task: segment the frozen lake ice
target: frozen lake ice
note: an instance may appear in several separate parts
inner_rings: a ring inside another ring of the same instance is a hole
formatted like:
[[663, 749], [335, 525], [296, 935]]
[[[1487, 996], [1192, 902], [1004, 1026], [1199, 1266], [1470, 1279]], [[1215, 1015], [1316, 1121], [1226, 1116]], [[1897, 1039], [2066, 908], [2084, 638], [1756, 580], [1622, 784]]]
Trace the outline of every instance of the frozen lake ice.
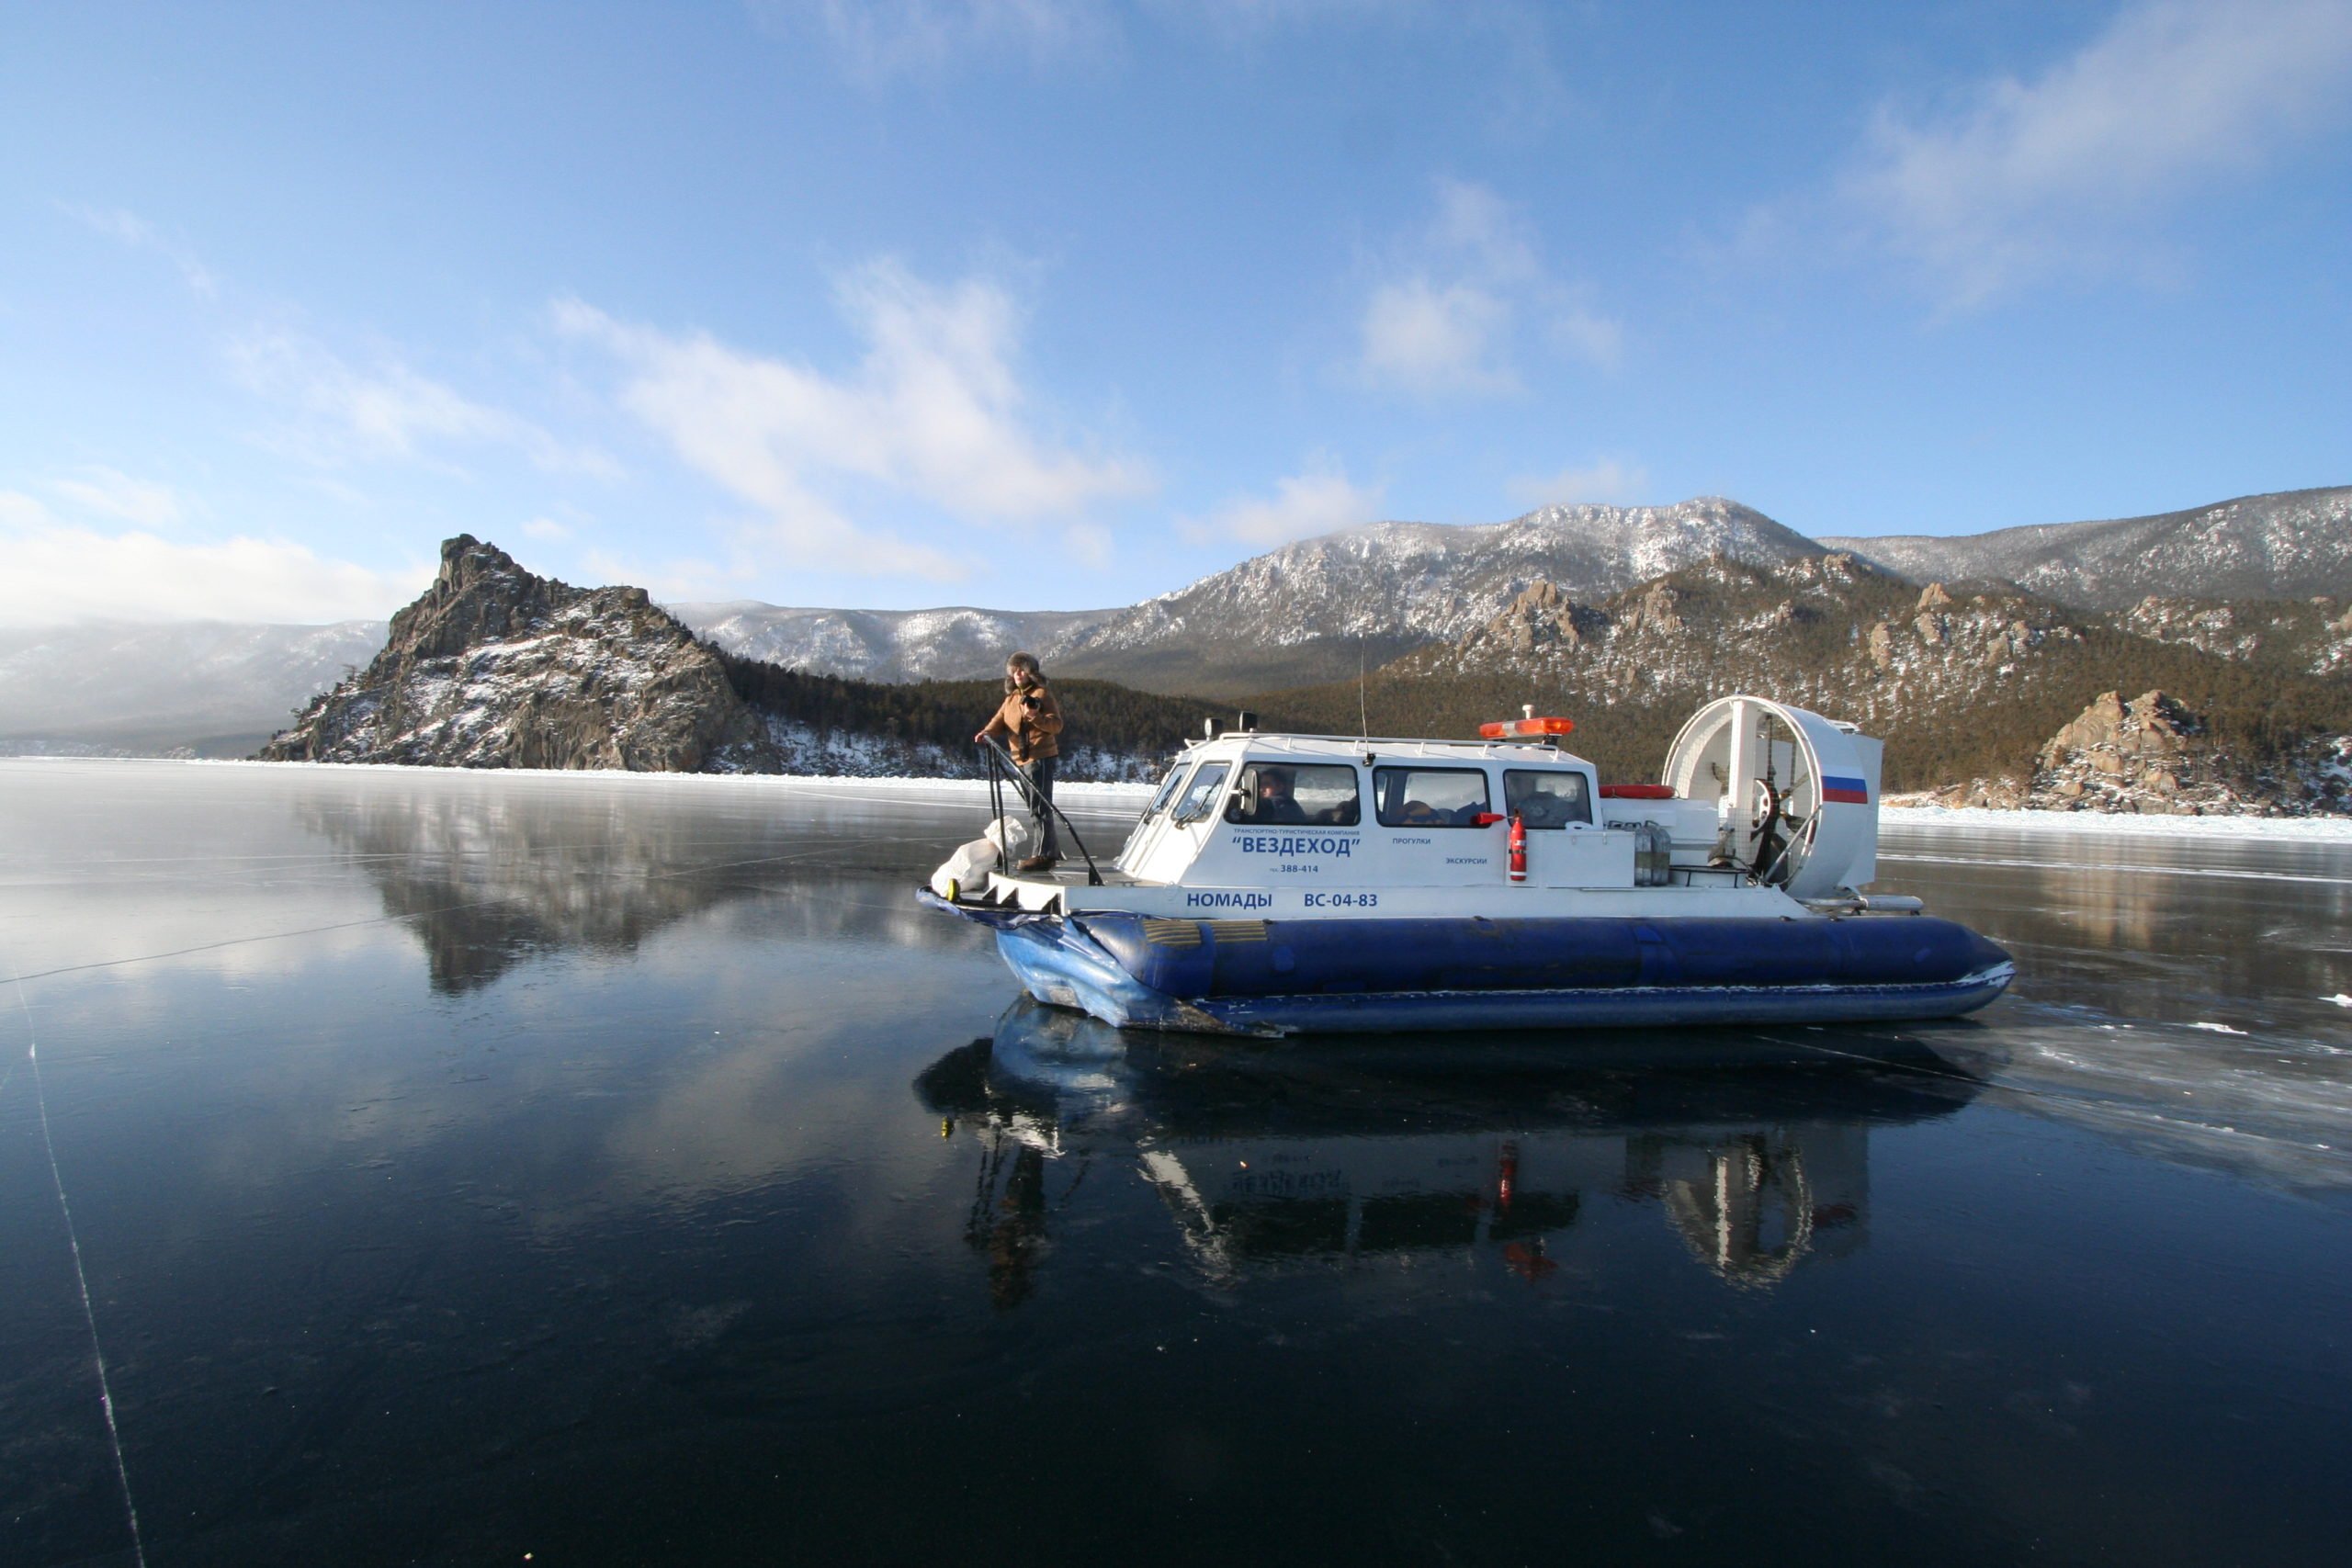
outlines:
[[[1117, 1560], [1852, 1562], [2335, 1562], [2351, 1522], [2352, 839], [2329, 829], [1956, 820], [1889, 812], [1880, 885], [1987, 932], [2018, 958], [2017, 987], [1975, 1020], [1917, 1028], [1229, 1044], [1126, 1036], [1024, 1004], [980, 932], [916, 908], [910, 890], [981, 814], [973, 786], [0, 761], [0, 1561], [187, 1563], [900, 1561], [1004, 1546]], [[1113, 851], [1141, 795], [1068, 794], [1088, 841]]]

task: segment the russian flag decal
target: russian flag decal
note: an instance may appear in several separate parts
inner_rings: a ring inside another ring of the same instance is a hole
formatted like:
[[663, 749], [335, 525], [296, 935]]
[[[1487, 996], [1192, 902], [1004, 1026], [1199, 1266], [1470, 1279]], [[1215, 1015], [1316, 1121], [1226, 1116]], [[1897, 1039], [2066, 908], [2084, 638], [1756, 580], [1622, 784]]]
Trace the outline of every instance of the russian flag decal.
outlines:
[[1865, 805], [1869, 804], [1864, 779], [1825, 775], [1822, 779], [1822, 799], [1826, 803]]

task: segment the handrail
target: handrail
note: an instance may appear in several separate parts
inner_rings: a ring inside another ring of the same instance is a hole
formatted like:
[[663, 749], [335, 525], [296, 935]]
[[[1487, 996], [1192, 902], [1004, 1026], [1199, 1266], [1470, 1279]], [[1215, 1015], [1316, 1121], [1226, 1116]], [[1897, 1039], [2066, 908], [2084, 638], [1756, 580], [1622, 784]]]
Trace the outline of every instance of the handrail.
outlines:
[[983, 737], [979, 742], [989, 758], [992, 808], [999, 821], [1003, 819], [1001, 795], [1002, 773], [1007, 771], [1022, 781], [1019, 789], [1033, 805], [1041, 800], [1067, 833], [1088, 866], [1090, 886], [1100, 886], [1104, 883], [1093, 858], [1067, 816], [1050, 798], [1029, 785], [1018, 764], [994, 738]]
[[989, 761], [988, 779], [991, 807], [991, 818], [996, 829], [996, 841], [1001, 855], [1010, 837], [1009, 825], [1003, 806], [1001, 771], [991, 757]]

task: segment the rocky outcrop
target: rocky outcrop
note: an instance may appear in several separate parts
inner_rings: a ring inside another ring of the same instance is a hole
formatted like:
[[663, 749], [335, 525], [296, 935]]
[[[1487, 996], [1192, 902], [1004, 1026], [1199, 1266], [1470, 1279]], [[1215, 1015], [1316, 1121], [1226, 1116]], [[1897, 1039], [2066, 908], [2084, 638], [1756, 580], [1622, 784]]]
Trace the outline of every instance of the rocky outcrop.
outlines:
[[1521, 654], [1556, 646], [1581, 649], [1606, 630], [1610, 619], [1598, 610], [1571, 602], [1555, 582], [1540, 578], [1520, 592], [1499, 615], [1457, 639], [1457, 649], [1469, 649], [1487, 640]]
[[2177, 761], [2202, 730], [2202, 723], [2161, 691], [2151, 691], [2126, 704], [2116, 691], [2100, 694], [2079, 716], [2053, 736], [2039, 760], [2043, 770], [2055, 769], [2078, 757], [2088, 761], [2095, 770], [2111, 776], [2137, 776]]
[[2075, 719], [2052, 735], [2037, 760], [2039, 771], [2020, 804], [2041, 808], [2166, 814], [2302, 814], [2345, 810], [2346, 758], [2352, 757], [2352, 740], [2339, 737], [2313, 742], [2283, 764], [2256, 767], [2213, 740], [2203, 719], [2161, 691], [2153, 690], [2127, 702], [2113, 691], [2102, 694]]
[[2052, 804], [2092, 809], [2174, 811], [2205, 806], [2237, 807], [2236, 798], [2214, 774], [2220, 761], [2202, 741], [2205, 725], [2171, 697], [2153, 689], [2127, 704], [2116, 691], [2105, 692], [2048, 741], [2039, 756], [2034, 793]]
[[779, 771], [780, 760], [763, 725], [740, 701], [718, 660], [640, 588], [582, 589], [533, 575], [495, 547], [462, 535], [443, 544], [439, 573], [425, 593], [393, 617], [386, 648], [367, 668], [317, 698], [258, 754], [263, 760], [405, 763], [486, 768], [614, 769], [659, 772]]

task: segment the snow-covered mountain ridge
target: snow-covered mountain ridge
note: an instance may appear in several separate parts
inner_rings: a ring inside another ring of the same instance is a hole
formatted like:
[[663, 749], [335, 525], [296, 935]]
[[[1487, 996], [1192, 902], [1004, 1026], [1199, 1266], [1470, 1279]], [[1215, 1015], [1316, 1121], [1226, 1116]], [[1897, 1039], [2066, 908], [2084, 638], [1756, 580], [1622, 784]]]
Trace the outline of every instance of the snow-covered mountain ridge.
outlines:
[[1429, 638], [1453, 637], [1487, 619], [1529, 581], [1544, 578], [1587, 597], [1613, 592], [1716, 554], [1770, 566], [1821, 552], [1802, 536], [1736, 502], [1710, 496], [1667, 507], [1553, 506], [1500, 524], [1459, 525], [1386, 522], [1286, 545], [1123, 613], [1074, 638], [1071, 650], [1138, 646], [1179, 626], [1193, 636], [1240, 636], [1285, 647], [1325, 637], [1392, 634], [1402, 628]]
[[900, 612], [786, 608], [745, 602], [678, 604], [670, 607], [688, 625], [731, 652], [811, 671], [883, 680], [975, 678], [993, 672], [1010, 650], [1024, 647], [1065, 672], [1116, 679], [1151, 690], [1267, 686], [1300, 672], [1301, 650], [1324, 649], [1322, 663], [1385, 658], [1431, 640], [1453, 637], [1487, 618], [1530, 581], [1543, 577], [1589, 594], [1610, 592], [1717, 553], [1769, 564], [1820, 552], [1809, 540], [1740, 503], [1705, 497], [1669, 507], [1555, 506], [1489, 525], [1383, 522], [1286, 545], [1133, 606], [1079, 612], [1010, 612], [961, 607]]
[[1917, 582], [2002, 581], [2061, 603], [2094, 610], [2124, 611], [2150, 594], [2212, 600], [2286, 599], [2352, 595], [2352, 486], [2257, 494], [2180, 512], [2135, 518], [2020, 526], [1969, 536], [1823, 537], [1822, 545], [1855, 553]]
[[1063, 668], [1157, 690], [1244, 690], [1336, 676], [1353, 668], [1361, 646], [1375, 660], [1429, 642], [1455, 637], [1489, 618], [1531, 581], [1548, 579], [1582, 595], [1605, 594], [1716, 554], [1772, 565], [1820, 552], [1811, 541], [1740, 503], [1709, 496], [1667, 507], [1553, 506], [1492, 525], [1376, 524], [1286, 545], [1078, 631], [1054, 651]]
[[1247, 693], [1352, 676], [1360, 660], [1374, 665], [1430, 643], [1453, 641], [1488, 621], [1532, 582], [1546, 581], [1577, 601], [1595, 601], [1714, 557], [1769, 568], [1839, 548], [1917, 582], [1996, 581], [2068, 604], [2123, 612], [2152, 592], [2210, 601], [2352, 596], [2352, 487], [2250, 497], [2159, 516], [2026, 527], [1950, 540], [1904, 536], [1814, 540], [1737, 502], [1707, 496], [1664, 507], [1551, 506], [1495, 525], [1383, 522], [1285, 545], [1128, 608], [1035, 615], [972, 609], [907, 612], [805, 611], [743, 605], [679, 605], [682, 619], [734, 651], [812, 671], [885, 680], [985, 675], [1013, 647], [1027, 647], [1058, 669], [1163, 692]]
[[1120, 612], [1110, 610], [1067, 612], [1004, 612], [961, 606], [910, 611], [850, 610], [776, 606], [752, 601], [675, 603], [665, 606], [698, 634], [741, 656], [815, 672], [877, 681], [983, 678], [1000, 672], [1006, 654], [1017, 649], [1058, 649], [1075, 628], [1089, 627]]
[[[737, 654], [816, 673], [891, 682], [989, 677], [1015, 647], [1037, 651], [1056, 674], [1099, 676], [1153, 692], [1236, 696], [1346, 679], [1430, 644], [1451, 643], [1492, 618], [1537, 581], [1588, 604], [1714, 557], [1770, 567], [1828, 548], [1736, 502], [1706, 497], [1667, 507], [1556, 506], [1496, 525], [1381, 523], [1284, 546], [1133, 606], [1094, 611], [1021, 612], [969, 607], [884, 611], [782, 607], [749, 602], [677, 604], [672, 609], [702, 637]], [[1918, 583], [1992, 579], [2074, 604], [2111, 601], [2120, 628], [2246, 661], [2342, 677], [2351, 674], [2352, 487], [2254, 497], [2155, 517], [2039, 526], [1952, 540], [1897, 536], [1836, 541]], [[98, 626], [0, 633], [0, 749], [79, 743], [152, 751], [242, 734], [249, 747], [317, 692], [382, 647], [381, 622], [324, 627], [236, 626]], [[2137, 608], [2152, 593], [2166, 596], [2161, 608]], [[2316, 594], [2334, 594], [2331, 610], [2308, 604]]]

